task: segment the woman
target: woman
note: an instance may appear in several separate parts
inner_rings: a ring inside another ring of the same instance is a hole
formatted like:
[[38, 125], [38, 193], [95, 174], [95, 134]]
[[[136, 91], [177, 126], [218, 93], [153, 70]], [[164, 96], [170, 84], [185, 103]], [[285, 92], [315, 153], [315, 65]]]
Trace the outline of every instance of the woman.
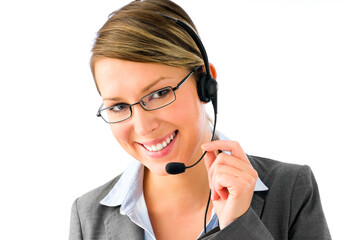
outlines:
[[[205, 102], [212, 101], [216, 113], [216, 71], [213, 65], [209, 64], [201, 44], [187, 27], [196, 28], [187, 14], [173, 2], [166, 0], [150, 0], [133, 2], [113, 13], [99, 32], [93, 48], [91, 67], [96, 84], [103, 101], [98, 113], [110, 126], [114, 136], [122, 147], [134, 160], [122, 174], [106, 184], [78, 198], [73, 204], [70, 234], [70, 239], [275, 239], [331, 239], [322, 209], [316, 182], [309, 167], [287, 164], [267, 159], [246, 155], [238, 143], [227, 139], [219, 133], [214, 135], [215, 125], [211, 125], [205, 110]], [[172, 175], [171, 170], [181, 174]]]

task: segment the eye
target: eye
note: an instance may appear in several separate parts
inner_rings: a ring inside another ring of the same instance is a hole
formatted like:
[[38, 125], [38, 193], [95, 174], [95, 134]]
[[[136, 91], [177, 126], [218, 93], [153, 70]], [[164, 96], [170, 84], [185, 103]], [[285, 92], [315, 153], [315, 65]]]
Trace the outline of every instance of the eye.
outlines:
[[169, 88], [163, 88], [165, 89], [161, 89], [152, 93], [151, 95], [150, 93], [149, 100], [159, 99], [167, 97], [171, 92], [172, 90]]
[[117, 113], [127, 111], [129, 109], [129, 105], [122, 103], [121, 104], [117, 104], [113, 106], [108, 108], [109, 113], [110, 112]]

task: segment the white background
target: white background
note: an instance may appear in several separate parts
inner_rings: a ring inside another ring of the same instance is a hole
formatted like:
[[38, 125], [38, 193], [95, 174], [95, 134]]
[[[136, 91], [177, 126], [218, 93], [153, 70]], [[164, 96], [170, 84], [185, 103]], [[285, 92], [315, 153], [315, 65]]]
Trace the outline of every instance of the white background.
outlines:
[[[361, 63], [361, 1], [341, 0], [285, 1], [177, 0], [192, 17], [199, 31], [211, 61], [217, 67], [219, 87], [219, 108], [218, 129], [233, 139], [239, 141], [247, 153], [272, 158], [283, 161], [310, 165], [318, 182], [325, 213], [334, 239], [356, 239], [360, 225], [360, 172], [359, 168], [361, 135], [360, 97]], [[108, 14], [122, 6], [129, 1], [31, 1], [19, 0], [0, 3], [0, 69], [0, 117], [1, 162], [0, 173], [1, 195], [0, 214], [2, 239], [67, 239], [71, 204], [76, 197], [106, 182], [121, 172], [127, 164], [126, 156], [113, 138], [108, 126], [95, 115], [101, 101], [96, 91], [89, 68], [90, 49], [96, 32], [107, 19]]]

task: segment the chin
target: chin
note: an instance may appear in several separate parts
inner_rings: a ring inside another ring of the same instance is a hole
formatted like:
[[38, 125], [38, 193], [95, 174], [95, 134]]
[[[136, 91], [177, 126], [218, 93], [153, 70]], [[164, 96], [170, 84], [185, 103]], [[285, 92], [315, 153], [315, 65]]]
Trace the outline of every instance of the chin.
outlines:
[[145, 169], [146, 167], [149, 171], [150, 172], [153, 174], [155, 174], [159, 176], [166, 176], [170, 175], [166, 172], [165, 166], [153, 167], [149, 167], [145, 166]]

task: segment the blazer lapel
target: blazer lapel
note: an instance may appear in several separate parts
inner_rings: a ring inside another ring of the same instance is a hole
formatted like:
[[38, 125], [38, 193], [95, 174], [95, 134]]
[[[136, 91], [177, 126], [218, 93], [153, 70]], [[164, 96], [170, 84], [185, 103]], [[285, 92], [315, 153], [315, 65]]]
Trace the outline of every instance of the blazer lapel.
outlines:
[[120, 211], [118, 206], [113, 212], [104, 222], [107, 235], [109, 239], [116, 240], [128, 240], [126, 239], [143, 240], [144, 238], [144, 230], [131, 221], [128, 216], [120, 215]]
[[[255, 191], [252, 199], [251, 206], [252, 208], [261, 219], [262, 215], [262, 214], [264, 206], [264, 200], [268, 192], [269, 191]], [[264, 171], [262, 169], [254, 160], [252, 156], [247, 154], [247, 156], [250, 162], [253, 167], [257, 172], [261, 180], [262, 180], [264, 175]], [[271, 186], [267, 186], [268, 188]]]
[[261, 218], [263, 210], [264, 204], [264, 199], [263, 195], [267, 193], [268, 192], [261, 191], [263, 192], [254, 192], [253, 198], [251, 204], [252, 209], [254, 210], [257, 215]]

